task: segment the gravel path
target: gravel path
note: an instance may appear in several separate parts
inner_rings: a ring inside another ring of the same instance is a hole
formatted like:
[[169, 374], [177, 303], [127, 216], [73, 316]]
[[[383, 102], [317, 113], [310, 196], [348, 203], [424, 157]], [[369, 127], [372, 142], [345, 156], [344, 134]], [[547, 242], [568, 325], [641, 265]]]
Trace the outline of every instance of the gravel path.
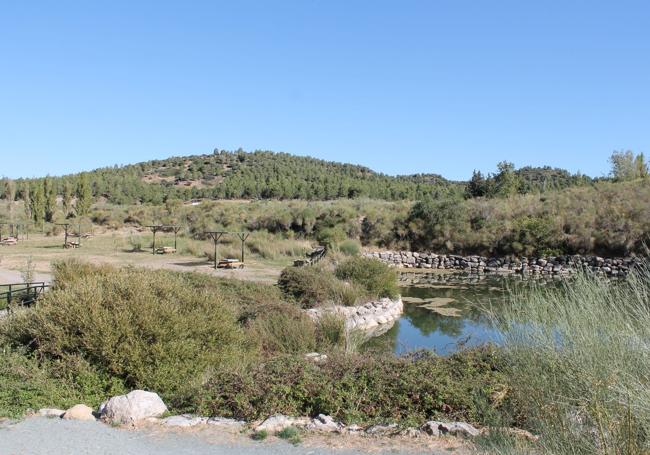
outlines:
[[[255, 442], [245, 437], [231, 434], [216, 435], [212, 432], [211, 437], [204, 437], [197, 433], [155, 432], [145, 430], [133, 431], [114, 428], [99, 422], [83, 422], [41, 418], [31, 418], [15, 424], [0, 423], [0, 454], [5, 455], [145, 455], [223, 455], [227, 454], [248, 455], [293, 455], [302, 454], [325, 455], [358, 455], [363, 452], [294, 446], [283, 441], [267, 442]], [[426, 451], [430, 455], [435, 455], [436, 452]], [[400, 454], [392, 450], [392, 454]], [[449, 453], [441, 451], [437, 454]]]
[[[0, 268], [0, 284], [20, 283], [24, 282], [22, 275], [20, 271], [6, 269], [4, 268]], [[43, 281], [47, 283], [51, 283], [51, 275], [46, 273], [34, 272], [34, 281], [38, 282]]]

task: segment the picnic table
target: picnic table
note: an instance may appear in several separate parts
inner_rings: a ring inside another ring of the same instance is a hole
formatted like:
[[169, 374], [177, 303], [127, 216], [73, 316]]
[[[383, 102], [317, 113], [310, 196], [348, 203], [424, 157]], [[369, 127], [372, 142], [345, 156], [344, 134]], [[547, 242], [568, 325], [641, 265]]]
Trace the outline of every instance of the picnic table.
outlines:
[[226, 258], [228, 259], [223, 259], [218, 262], [217, 268], [234, 269], [242, 269], [244, 268], [244, 264], [238, 259], [230, 258]]

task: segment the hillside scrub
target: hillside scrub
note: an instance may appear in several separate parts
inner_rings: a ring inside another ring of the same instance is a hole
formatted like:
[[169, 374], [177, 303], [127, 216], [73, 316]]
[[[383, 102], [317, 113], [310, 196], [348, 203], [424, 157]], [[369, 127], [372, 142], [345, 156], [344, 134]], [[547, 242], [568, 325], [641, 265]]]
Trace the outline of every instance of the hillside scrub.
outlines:
[[394, 298], [398, 295], [397, 278], [398, 278], [396, 270], [381, 262], [374, 259], [361, 257], [352, 257], [337, 265], [335, 272], [336, 277], [341, 280], [348, 281], [365, 289], [367, 295], [373, 298], [384, 298], [382, 297]]
[[283, 270], [278, 281], [278, 286], [287, 297], [294, 300], [303, 308], [312, 308], [329, 304], [338, 305], [352, 306], [363, 296], [364, 292], [362, 288], [352, 283], [346, 283], [338, 279], [333, 272], [326, 267], [319, 265], [301, 267], [288, 267]]
[[[27, 410], [42, 407], [66, 407], [81, 401], [95, 407], [106, 398], [136, 388], [157, 391], [174, 412], [187, 412], [205, 415], [230, 415], [251, 418], [281, 411], [296, 415], [328, 413], [351, 422], [367, 423], [388, 420], [420, 423], [432, 416], [466, 419], [479, 424], [492, 395], [504, 382], [500, 355], [492, 349], [469, 351], [447, 358], [425, 353], [402, 358], [370, 352], [360, 355], [345, 353], [349, 345], [342, 321], [328, 320], [316, 325], [296, 305], [285, 302], [278, 288], [197, 274], [91, 265], [71, 260], [54, 265], [56, 285], [34, 307], [19, 309], [0, 323], [0, 415], [19, 416]], [[305, 352], [325, 352], [332, 360], [320, 366], [304, 358]]]
[[619, 282], [607, 281], [584, 275], [557, 288], [538, 288], [529, 292], [519, 291], [514, 293], [501, 316], [496, 319], [503, 331], [505, 360], [510, 367], [509, 382], [513, 398], [518, 404], [521, 423], [540, 436], [542, 453], [567, 454], [621, 453], [630, 454], [645, 454], [650, 444], [650, 395], [647, 388], [650, 375], [650, 270], [646, 268]]
[[278, 413], [289, 415], [309, 415], [326, 414], [346, 423], [375, 423], [398, 422], [417, 425], [429, 419], [443, 416], [447, 419], [458, 419], [479, 424], [489, 417], [485, 410], [498, 408], [500, 404], [496, 398], [502, 390], [505, 379], [502, 371], [504, 366], [498, 352], [489, 347], [460, 353], [448, 358], [439, 357], [431, 353], [418, 353], [403, 357], [367, 355], [331, 355], [326, 363], [318, 365], [301, 357], [279, 356], [259, 364], [245, 372], [220, 372], [206, 386], [212, 414], [247, 419], [257, 419]]

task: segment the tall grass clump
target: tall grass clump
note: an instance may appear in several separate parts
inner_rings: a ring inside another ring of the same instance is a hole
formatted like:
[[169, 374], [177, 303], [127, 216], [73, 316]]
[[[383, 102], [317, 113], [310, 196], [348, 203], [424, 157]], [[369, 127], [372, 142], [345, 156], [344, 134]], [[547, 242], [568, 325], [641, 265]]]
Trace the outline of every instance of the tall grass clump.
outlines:
[[518, 409], [521, 423], [540, 435], [541, 452], [546, 453], [597, 454], [647, 454], [650, 447], [650, 271], [647, 267], [632, 274], [624, 281], [609, 281], [588, 275], [582, 275], [556, 288], [537, 288], [527, 291], [513, 291], [510, 301], [498, 319], [503, 335], [503, 344], [510, 368], [512, 395]]

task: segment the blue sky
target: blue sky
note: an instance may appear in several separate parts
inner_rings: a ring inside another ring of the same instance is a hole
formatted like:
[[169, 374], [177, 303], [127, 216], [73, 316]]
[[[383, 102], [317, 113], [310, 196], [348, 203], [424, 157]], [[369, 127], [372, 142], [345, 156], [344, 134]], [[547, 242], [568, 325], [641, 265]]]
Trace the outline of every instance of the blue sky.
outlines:
[[497, 161], [508, 160], [519, 166], [549, 164], [597, 176], [608, 172], [607, 158], [615, 148], [650, 153], [650, 4], [646, 1], [397, 0], [191, 1], [0, 1], [0, 174], [12, 177], [57, 174], [177, 155], [209, 153], [216, 147], [273, 150], [363, 164], [389, 174], [436, 172], [455, 179], [468, 178], [474, 168], [492, 172]]

